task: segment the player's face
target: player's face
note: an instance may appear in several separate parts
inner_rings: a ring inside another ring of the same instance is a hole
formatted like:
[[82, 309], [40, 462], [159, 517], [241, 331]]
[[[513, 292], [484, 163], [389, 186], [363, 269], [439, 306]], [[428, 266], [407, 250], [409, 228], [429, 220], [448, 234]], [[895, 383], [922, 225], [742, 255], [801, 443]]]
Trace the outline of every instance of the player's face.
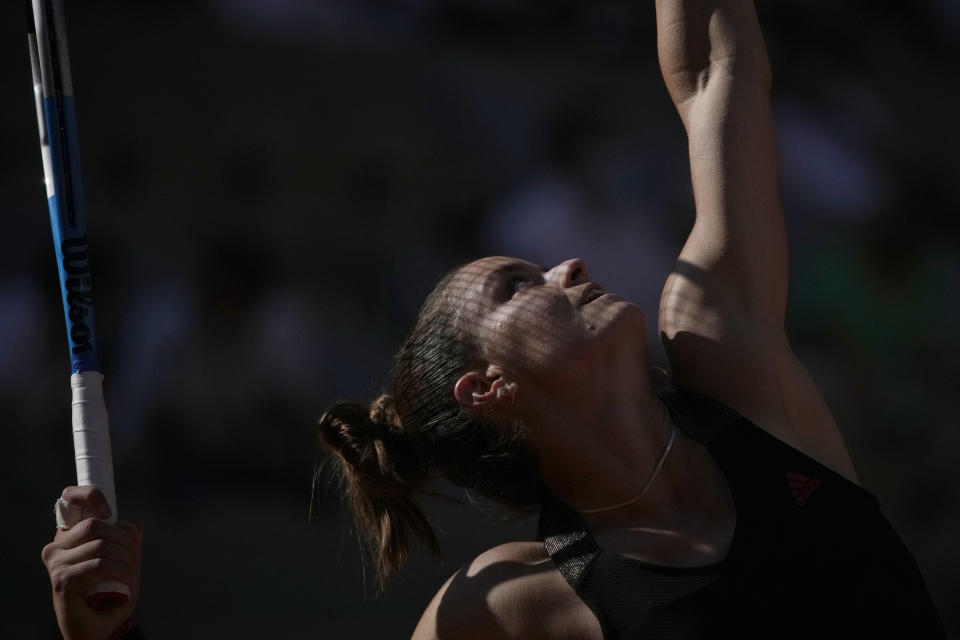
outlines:
[[609, 357], [612, 349], [633, 349], [638, 341], [643, 349], [646, 328], [644, 314], [638, 307], [604, 291], [600, 285], [591, 280], [584, 262], [578, 259], [568, 260], [548, 269], [520, 259], [503, 257], [488, 257], [462, 267], [449, 290], [460, 305], [460, 319], [463, 327], [478, 337], [485, 361], [498, 364], [521, 377], [554, 378], [589, 375]]

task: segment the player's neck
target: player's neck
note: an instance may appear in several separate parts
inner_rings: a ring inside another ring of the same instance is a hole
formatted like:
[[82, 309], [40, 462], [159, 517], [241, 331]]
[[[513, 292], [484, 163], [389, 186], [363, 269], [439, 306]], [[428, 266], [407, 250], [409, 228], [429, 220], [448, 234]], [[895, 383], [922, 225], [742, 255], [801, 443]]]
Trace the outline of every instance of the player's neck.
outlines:
[[552, 412], [538, 417], [541, 423], [550, 425], [545, 437], [538, 444], [545, 482], [558, 497], [576, 508], [586, 509], [614, 504], [633, 498], [642, 492], [665, 452], [673, 430], [673, 425], [665, 406], [653, 392], [647, 372], [644, 368], [634, 380], [621, 376], [592, 397], [581, 394], [570, 402], [551, 405]]

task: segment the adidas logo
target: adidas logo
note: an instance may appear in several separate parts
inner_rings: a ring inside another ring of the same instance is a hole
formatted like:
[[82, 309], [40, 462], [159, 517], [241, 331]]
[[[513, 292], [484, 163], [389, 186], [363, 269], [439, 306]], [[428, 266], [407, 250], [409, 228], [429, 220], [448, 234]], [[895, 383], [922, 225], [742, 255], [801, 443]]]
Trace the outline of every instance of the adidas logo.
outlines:
[[800, 474], [787, 471], [786, 476], [795, 504], [799, 507], [803, 507], [807, 502], [809, 498], [812, 494], [822, 483], [819, 478], [813, 478]]

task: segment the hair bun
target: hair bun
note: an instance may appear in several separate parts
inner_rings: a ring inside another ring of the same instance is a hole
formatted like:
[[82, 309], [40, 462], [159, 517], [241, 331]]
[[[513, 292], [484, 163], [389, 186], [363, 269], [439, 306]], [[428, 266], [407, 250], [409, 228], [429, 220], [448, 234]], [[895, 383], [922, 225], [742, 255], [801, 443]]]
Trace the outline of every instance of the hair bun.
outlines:
[[367, 409], [360, 404], [352, 403], [338, 403], [325, 412], [319, 421], [320, 432], [323, 439], [330, 449], [348, 460], [359, 454], [367, 445], [366, 441], [371, 431], [370, 421]]
[[328, 447], [356, 472], [355, 479], [376, 493], [389, 494], [411, 490], [425, 474], [422, 463], [408, 435], [403, 430], [392, 396], [384, 393], [374, 401], [369, 408], [357, 403], [339, 403], [330, 408], [320, 419], [319, 426], [322, 437]]
[[413, 440], [403, 428], [392, 396], [383, 394], [368, 407], [354, 403], [339, 403], [330, 408], [319, 420], [319, 428], [322, 439], [334, 454], [333, 461], [344, 486], [348, 506], [376, 561], [378, 582], [382, 588], [387, 577], [396, 571], [409, 557], [412, 545], [419, 541], [438, 556], [439, 547], [429, 522], [416, 502], [414, 494], [425, 482], [429, 468], [425, 457], [418, 452]]
[[372, 403], [369, 410], [369, 419], [377, 427], [391, 431], [403, 432], [402, 424], [396, 409], [396, 404], [393, 396], [389, 394], [382, 394], [376, 399]]

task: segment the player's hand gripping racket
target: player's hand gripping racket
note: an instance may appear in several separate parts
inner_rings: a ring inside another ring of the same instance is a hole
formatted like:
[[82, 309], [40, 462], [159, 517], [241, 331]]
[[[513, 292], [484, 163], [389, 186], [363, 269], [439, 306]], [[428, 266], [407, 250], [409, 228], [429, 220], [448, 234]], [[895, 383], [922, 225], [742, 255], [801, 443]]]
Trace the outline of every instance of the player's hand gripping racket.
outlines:
[[[72, 419], [78, 486], [91, 485], [100, 489], [109, 504], [112, 524], [116, 522], [117, 511], [108, 421], [102, 390], [102, 375], [98, 361], [87, 238], [87, 229], [76, 116], [64, 18], [61, 0], [28, 0], [28, 38], [48, 203], [70, 351], [72, 399]], [[102, 582], [85, 598], [91, 608], [103, 610], [127, 603], [130, 595], [128, 586], [119, 582]]]

